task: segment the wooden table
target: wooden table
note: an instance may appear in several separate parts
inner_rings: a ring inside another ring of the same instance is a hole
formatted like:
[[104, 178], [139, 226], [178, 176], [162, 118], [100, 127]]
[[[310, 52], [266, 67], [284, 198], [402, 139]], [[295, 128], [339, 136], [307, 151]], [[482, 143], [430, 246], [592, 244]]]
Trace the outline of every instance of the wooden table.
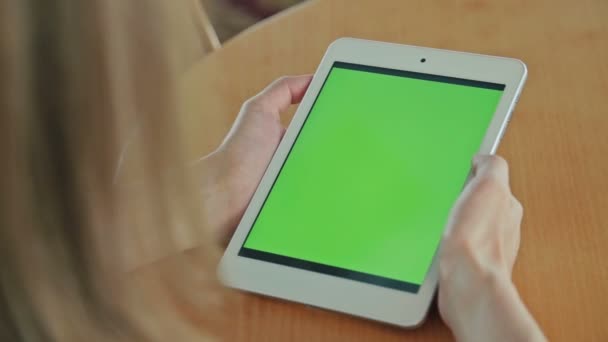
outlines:
[[[522, 246], [514, 277], [523, 298], [550, 339], [570, 341], [608, 340], [608, 0], [583, 0], [501, 1], [327, 0], [309, 2], [274, 18], [245, 32], [197, 65], [189, 72], [183, 93], [187, 109], [184, 115], [184, 127], [193, 158], [214, 148], [227, 131], [242, 102], [280, 75], [313, 72], [329, 43], [338, 37], [349, 36], [425, 46], [515, 57], [524, 60], [529, 68], [529, 79], [499, 152], [511, 162], [513, 192], [521, 199], [526, 210], [522, 231]], [[312, 341], [321, 340], [377, 341], [444, 340], [451, 336], [434, 309], [427, 322], [421, 329], [408, 331], [299, 305], [242, 293], [231, 337], [240, 340]]]

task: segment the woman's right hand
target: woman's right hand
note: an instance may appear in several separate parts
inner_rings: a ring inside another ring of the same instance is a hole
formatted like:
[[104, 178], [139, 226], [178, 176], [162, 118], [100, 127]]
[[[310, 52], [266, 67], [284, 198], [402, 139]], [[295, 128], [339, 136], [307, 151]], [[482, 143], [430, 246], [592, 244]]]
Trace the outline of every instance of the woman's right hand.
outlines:
[[504, 159], [496, 156], [476, 156], [473, 162], [473, 176], [453, 208], [445, 233], [439, 260], [439, 308], [442, 317], [457, 339], [463, 341], [496, 341], [545, 340], [542, 332], [522, 302], [511, 280], [511, 274], [519, 248], [520, 238], [520, 225], [523, 213], [522, 206], [510, 191], [508, 166]]

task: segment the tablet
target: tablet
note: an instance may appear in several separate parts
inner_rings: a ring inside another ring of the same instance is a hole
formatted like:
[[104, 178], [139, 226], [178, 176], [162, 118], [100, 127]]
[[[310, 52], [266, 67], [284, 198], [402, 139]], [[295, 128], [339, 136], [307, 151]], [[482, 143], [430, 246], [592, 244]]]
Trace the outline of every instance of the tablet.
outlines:
[[404, 327], [414, 327], [423, 322], [436, 289], [438, 276], [435, 257], [450, 210], [463, 188], [469, 175], [472, 157], [477, 153], [491, 154], [495, 152], [526, 78], [526, 67], [521, 60], [347, 38], [342, 38], [331, 44], [315, 74], [309, 88], [291, 122], [221, 260], [219, 270], [221, 280], [230, 287], [358, 316]]

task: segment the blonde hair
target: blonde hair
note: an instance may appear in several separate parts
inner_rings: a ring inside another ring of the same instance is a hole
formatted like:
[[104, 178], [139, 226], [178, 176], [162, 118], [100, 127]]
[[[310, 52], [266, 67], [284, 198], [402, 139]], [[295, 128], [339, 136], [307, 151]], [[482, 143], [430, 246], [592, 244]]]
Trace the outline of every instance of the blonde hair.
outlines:
[[[200, 216], [200, 202], [181, 154], [180, 136], [174, 118], [179, 111], [174, 92], [181, 56], [169, 46], [179, 19], [171, 16], [171, 1], [71, 0], [38, 1], [28, 0], [0, 1], [0, 152], [4, 162], [0, 172], [0, 341], [91, 340], [185, 340], [215, 336], [218, 323], [213, 314], [222, 303], [213, 274], [217, 253], [203, 227], [204, 218]], [[121, 148], [136, 125], [141, 142], [133, 155], [137, 184], [121, 187], [113, 183], [115, 167]], [[199, 247], [156, 267], [129, 273], [137, 265], [195, 246]]]

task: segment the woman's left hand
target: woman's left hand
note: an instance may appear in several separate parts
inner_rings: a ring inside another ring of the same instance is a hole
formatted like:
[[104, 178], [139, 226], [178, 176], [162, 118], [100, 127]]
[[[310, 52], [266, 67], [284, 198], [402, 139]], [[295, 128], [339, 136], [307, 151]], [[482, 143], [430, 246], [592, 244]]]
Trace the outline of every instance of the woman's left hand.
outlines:
[[200, 161], [203, 172], [203, 201], [205, 216], [209, 226], [224, 244], [230, 239], [273, 155], [285, 131], [285, 127], [281, 124], [280, 115], [287, 110], [290, 105], [299, 103], [304, 95], [312, 78], [311, 75], [302, 76], [282, 77], [274, 82], [257, 95], [245, 102], [226, 138], [215, 152]]

